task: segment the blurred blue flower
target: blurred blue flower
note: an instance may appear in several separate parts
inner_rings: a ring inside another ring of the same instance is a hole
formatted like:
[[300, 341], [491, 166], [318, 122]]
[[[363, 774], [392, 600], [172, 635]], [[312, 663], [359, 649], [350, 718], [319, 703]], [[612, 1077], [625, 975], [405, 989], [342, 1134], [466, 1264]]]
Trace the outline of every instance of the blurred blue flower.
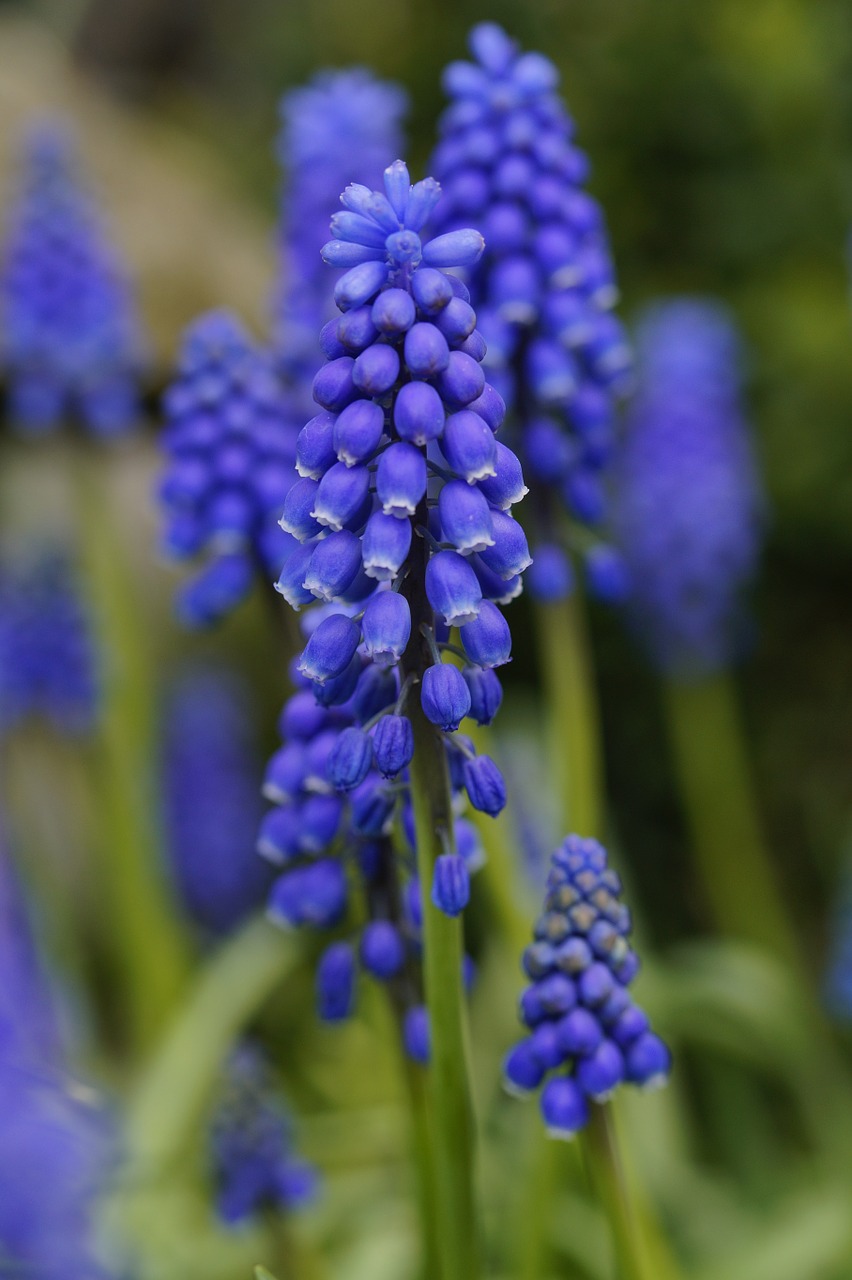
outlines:
[[162, 440], [168, 463], [158, 491], [166, 522], [163, 543], [166, 553], [176, 560], [206, 557], [203, 567], [183, 590], [178, 600], [178, 612], [187, 626], [203, 626], [216, 622], [243, 601], [257, 578], [279, 573], [295, 544], [275, 523], [292, 481], [297, 429], [287, 397], [266, 353], [254, 343], [237, 318], [226, 311], [213, 311], [194, 321], [185, 334], [175, 380], [164, 396], [166, 426]]
[[543, 912], [534, 929], [534, 942], [524, 951], [523, 967], [531, 982], [521, 997], [520, 1012], [530, 1034], [508, 1053], [504, 1069], [507, 1090], [522, 1096], [538, 1089], [549, 1075], [541, 1094], [541, 1110], [550, 1136], [571, 1138], [589, 1122], [589, 1103], [604, 1103], [623, 1081], [651, 1089], [666, 1082], [672, 1061], [664, 1042], [651, 1031], [647, 1017], [633, 1001], [628, 989], [640, 965], [628, 942], [631, 926], [629, 910], [620, 902], [621, 886], [618, 876], [608, 867], [606, 851], [595, 841], [570, 835], [552, 855]]
[[72, 736], [90, 731], [99, 709], [99, 680], [96, 654], [88, 617], [67, 562], [56, 554], [43, 554], [23, 563], [0, 564], [0, 733], [8, 733], [28, 717], [44, 717], [58, 732]]
[[272, 876], [255, 853], [256, 832], [261, 813], [259, 782], [261, 770], [249, 712], [251, 690], [231, 672], [200, 668], [185, 673], [174, 684], [166, 707], [163, 750], [163, 788], [166, 841], [176, 885], [187, 912], [205, 930], [217, 935], [229, 931], [265, 899]]
[[277, 153], [284, 175], [280, 219], [280, 276], [275, 303], [275, 350], [282, 369], [291, 377], [295, 392], [304, 387], [305, 408], [310, 404], [309, 387], [319, 359], [318, 332], [333, 311], [330, 282], [319, 253], [327, 238], [329, 212], [346, 186], [357, 178], [377, 186], [384, 168], [402, 151], [401, 121], [408, 107], [405, 93], [397, 85], [379, 81], [366, 69], [356, 68], [340, 71], [320, 71], [308, 85], [291, 90], [280, 100], [281, 129]]
[[762, 540], [764, 501], [742, 403], [740, 342], [732, 317], [722, 305], [704, 298], [662, 301], [647, 310], [638, 328], [639, 389], [631, 408], [617, 475], [617, 526], [630, 581], [633, 617], [648, 651], [662, 670], [685, 678], [722, 668], [738, 655], [744, 635], [743, 595], [755, 572]]
[[538, 599], [556, 600], [570, 593], [574, 584], [565, 553], [565, 509], [574, 520], [593, 529], [571, 539], [581, 554], [607, 530], [605, 481], [614, 446], [614, 403], [629, 379], [630, 350], [623, 330], [612, 310], [618, 296], [603, 211], [584, 189], [589, 165], [574, 141], [574, 125], [559, 95], [556, 65], [540, 53], [523, 53], [498, 25], [483, 22], [472, 29], [468, 42], [475, 61], [450, 63], [443, 77], [450, 102], [439, 125], [441, 138], [431, 165], [444, 190], [430, 225], [436, 233], [472, 225], [483, 231], [486, 247], [481, 259], [463, 270], [487, 350], [483, 358], [489, 379], [505, 399], [517, 449], [536, 499], [529, 504], [536, 562], [540, 543], [549, 551], [530, 576], [529, 586]]
[[263, 1211], [292, 1211], [303, 1207], [313, 1200], [319, 1190], [316, 1170], [295, 1155], [292, 1127], [280, 1098], [276, 1095], [268, 1066], [260, 1050], [244, 1043], [233, 1054], [227, 1066], [225, 1088], [212, 1122], [210, 1146], [219, 1215], [227, 1225], [236, 1225]]
[[94, 1257], [93, 1200], [103, 1181], [111, 1151], [108, 1127], [88, 1092], [68, 1079], [62, 1069], [60, 1038], [52, 999], [27, 921], [23, 898], [4, 850], [0, 833], [0, 1118], [0, 1273], [42, 1280], [65, 1280], [69, 1275], [91, 1280], [103, 1274]]
[[80, 181], [74, 145], [61, 126], [45, 125], [33, 130], [25, 142], [21, 188], [10, 215], [0, 272], [0, 364], [7, 373], [11, 417], [20, 429], [30, 433], [49, 431], [68, 419], [80, 421], [93, 435], [105, 437], [123, 433], [133, 426], [139, 411], [139, 378], [143, 349], [133, 295], [121, 264], [106, 237], [98, 209]]

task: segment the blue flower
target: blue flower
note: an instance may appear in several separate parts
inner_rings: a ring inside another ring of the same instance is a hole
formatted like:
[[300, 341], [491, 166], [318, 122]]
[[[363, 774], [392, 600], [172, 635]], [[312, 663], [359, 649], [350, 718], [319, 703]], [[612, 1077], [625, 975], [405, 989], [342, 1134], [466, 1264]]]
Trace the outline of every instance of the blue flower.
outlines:
[[48, 1280], [60, 1280], [70, 1274], [95, 1278], [102, 1275], [94, 1254], [93, 1201], [105, 1178], [110, 1152], [108, 1126], [83, 1089], [66, 1078], [62, 1065], [59, 1020], [28, 923], [19, 885], [7, 858], [0, 831], [0, 1018], [0, 1257], [11, 1274], [31, 1275]]
[[[269, 916], [279, 924], [323, 930], [334, 926], [348, 935], [329, 944], [318, 965], [316, 983], [319, 1016], [330, 1023], [345, 1020], [356, 1010], [358, 971], [393, 986], [395, 1003], [404, 1011], [418, 1008], [422, 1000], [420, 887], [411, 872], [415, 830], [409, 798], [388, 779], [405, 780], [414, 745], [410, 719], [399, 711], [401, 687], [396, 669], [377, 665], [358, 652], [355, 685], [344, 698], [327, 706], [318, 704], [307, 678], [284, 706], [279, 725], [284, 744], [269, 762], [263, 792], [274, 804], [262, 822], [257, 850], [280, 870], [269, 900]], [[457, 817], [454, 831], [465, 878], [482, 864], [482, 850], [473, 827]], [[390, 828], [398, 804], [409, 854], [399, 857]], [[366, 896], [369, 920], [360, 931], [350, 906], [353, 894]], [[457, 894], [441, 901], [455, 913], [462, 905]], [[423, 1037], [413, 1041], [415, 1060], [422, 1061]], [[400, 596], [382, 591], [374, 600], [401, 600]], [[342, 618], [333, 614], [315, 626], [314, 636], [327, 621]], [[462, 680], [456, 668], [441, 665]]]
[[227, 932], [264, 900], [270, 884], [270, 871], [255, 854], [256, 833], [261, 811], [258, 789], [260, 763], [255, 754], [248, 707], [248, 692], [241, 681], [229, 672], [210, 668], [184, 673], [173, 686], [166, 707], [163, 752], [163, 789], [166, 844], [177, 888], [187, 912], [203, 929], [215, 935]]
[[604, 1103], [622, 1082], [650, 1089], [666, 1082], [672, 1059], [663, 1041], [650, 1030], [647, 1017], [633, 1001], [628, 988], [638, 969], [638, 960], [627, 941], [631, 928], [630, 913], [620, 901], [621, 881], [608, 866], [606, 852], [597, 841], [570, 835], [552, 855], [543, 912], [535, 927], [533, 943], [524, 952], [523, 967], [531, 982], [521, 997], [520, 1012], [530, 1034], [509, 1052], [503, 1070], [508, 1091], [524, 1096], [542, 1086], [541, 1109], [550, 1136], [571, 1138], [588, 1123], [590, 1103]]
[[0, 567], [0, 733], [8, 733], [20, 722], [32, 716], [42, 717], [61, 733], [73, 736], [90, 732], [100, 707], [100, 683], [97, 658], [89, 618], [67, 563], [60, 556], [44, 554], [27, 563]]
[[225, 1086], [211, 1125], [210, 1150], [220, 1218], [228, 1225], [237, 1225], [267, 1211], [293, 1211], [304, 1207], [314, 1199], [319, 1189], [318, 1172], [295, 1154], [292, 1127], [284, 1105], [276, 1093], [269, 1069], [259, 1050], [245, 1043], [234, 1052], [227, 1066]]
[[[288, 399], [267, 355], [256, 346], [237, 318], [225, 311], [213, 311], [196, 320], [185, 333], [176, 379], [163, 397], [166, 426], [162, 439], [168, 462], [158, 490], [166, 522], [162, 545], [169, 556], [177, 560], [205, 558], [202, 569], [183, 590], [177, 609], [188, 626], [203, 626], [217, 621], [241, 603], [258, 576], [278, 575], [298, 548], [293, 538], [276, 525], [282, 504], [293, 483], [296, 429]], [[289, 602], [297, 608], [306, 598], [297, 585]], [[281, 593], [289, 595], [285, 581]]]
[[763, 499], [741, 399], [739, 340], [731, 317], [720, 304], [699, 298], [661, 302], [647, 311], [638, 330], [639, 390], [632, 405], [617, 475], [617, 522], [622, 552], [631, 586], [633, 618], [649, 653], [660, 668], [678, 676], [690, 677], [721, 668], [736, 657], [744, 637], [743, 595], [756, 569], [762, 534]]
[[143, 348], [133, 296], [117, 256], [107, 240], [95, 202], [81, 184], [74, 145], [61, 127], [41, 126], [26, 138], [20, 191], [10, 217], [0, 273], [0, 363], [7, 375], [11, 417], [21, 430], [33, 434], [53, 430], [69, 419], [78, 421], [94, 435], [108, 438], [132, 428], [139, 412], [139, 378]]
[[362, 175], [372, 184], [378, 183], [383, 169], [402, 151], [401, 120], [407, 108], [406, 95], [398, 86], [378, 80], [366, 69], [356, 68], [321, 72], [307, 85], [290, 91], [280, 100], [281, 129], [277, 154], [283, 170], [280, 235], [281, 271], [275, 303], [275, 346], [277, 359], [296, 389], [309, 383], [316, 369], [318, 331], [332, 313], [331, 287], [319, 253], [327, 238], [329, 211], [346, 185]]
[[[461, 264], [480, 332], [466, 336], [468, 354], [482, 360], [488, 377], [508, 406], [515, 441], [535, 496], [530, 517], [535, 546], [566, 542], [566, 528], [573, 549], [582, 555], [606, 531], [605, 479], [614, 444], [614, 400], [625, 388], [631, 358], [623, 331], [612, 311], [617, 295], [603, 212], [584, 188], [589, 164], [574, 142], [574, 125], [558, 94], [558, 74], [554, 64], [540, 53], [523, 53], [499, 26], [484, 22], [473, 28], [468, 41], [475, 61], [448, 65], [443, 81], [451, 102], [442, 118], [432, 167], [445, 192], [430, 222], [433, 230], [447, 234], [472, 223], [483, 231], [487, 249], [475, 264]], [[529, 585], [538, 598], [552, 601], [570, 593], [573, 578], [550, 561], [546, 571], [532, 573]], [[481, 480], [484, 495], [503, 510], [523, 494], [517, 477], [497, 473], [497, 480]], [[469, 317], [456, 299], [441, 328], [447, 334], [463, 333]], [[594, 536], [571, 537], [571, 520], [593, 527]], [[483, 337], [483, 355], [475, 353]]]

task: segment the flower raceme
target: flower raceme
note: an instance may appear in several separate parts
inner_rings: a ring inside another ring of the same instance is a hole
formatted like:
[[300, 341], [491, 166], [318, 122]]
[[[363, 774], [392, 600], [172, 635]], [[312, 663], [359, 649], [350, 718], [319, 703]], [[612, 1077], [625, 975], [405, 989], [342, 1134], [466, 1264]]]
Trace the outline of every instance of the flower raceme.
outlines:
[[633, 1001], [628, 989], [640, 965], [628, 942], [631, 926], [629, 910], [620, 902], [621, 885], [618, 876], [608, 867], [606, 852], [597, 841], [570, 835], [552, 855], [543, 912], [536, 925], [533, 943], [524, 951], [523, 967], [531, 982], [521, 997], [520, 1012], [530, 1034], [510, 1051], [504, 1066], [505, 1083], [508, 1091], [524, 1096], [537, 1089], [552, 1071], [541, 1093], [541, 1110], [550, 1136], [570, 1139], [589, 1122], [589, 1103], [604, 1103], [624, 1081], [649, 1089], [664, 1084], [671, 1067], [670, 1053], [662, 1040], [651, 1031], [647, 1017]]
[[183, 672], [170, 689], [164, 715], [162, 787], [166, 843], [171, 868], [182, 904], [191, 918], [208, 935], [224, 935], [264, 901], [271, 879], [269, 870], [255, 855], [256, 831], [262, 808], [258, 787], [259, 761], [255, 755], [250, 712], [250, 689], [230, 671], [210, 667]]
[[295, 394], [304, 386], [310, 402], [310, 385], [316, 366], [317, 332], [334, 311], [330, 283], [319, 253], [327, 237], [329, 211], [345, 186], [360, 174], [371, 183], [378, 182], [385, 167], [402, 150], [400, 120], [406, 109], [406, 94], [397, 85], [379, 81], [365, 68], [320, 72], [306, 85], [290, 90], [280, 101], [281, 130], [277, 153], [284, 174], [280, 234], [281, 277], [276, 290], [274, 343], [277, 363], [291, 380]]
[[[295, 609], [322, 600], [305, 618], [309, 637], [296, 667], [300, 688], [282, 713], [283, 747], [270, 764], [266, 793], [281, 806], [264, 820], [259, 849], [285, 868], [271, 895], [271, 915], [290, 924], [339, 925], [347, 912], [349, 885], [341, 853], [361, 869], [373, 923], [383, 925], [369, 946], [359, 945], [359, 964], [379, 978], [402, 975], [404, 953], [419, 954], [420, 885], [397, 866], [392, 836], [400, 831], [410, 852], [416, 843], [407, 775], [416, 748], [408, 701], [415, 698], [435, 731], [435, 772], [448, 775], [454, 794], [493, 816], [506, 802], [498, 767], [457, 731], [465, 716], [487, 724], [498, 711], [503, 692], [495, 668], [510, 660], [510, 633], [498, 605], [516, 596], [530, 560], [524, 536], [510, 509], [526, 492], [518, 460], [496, 437], [505, 406], [481, 373], [484, 347], [465, 287], [445, 269], [471, 263], [482, 252], [482, 237], [468, 228], [426, 243], [419, 236], [441, 193], [433, 179], [412, 185], [403, 161], [386, 169], [384, 193], [348, 186], [322, 256], [346, 271], [334, 289], [340, 316], [325, 325], [320, 340], [327, 359], [313, 383], [320, 411], [304, 426], [296, 445], [298, 480], [285, 499], [282, 527], [302, 544], [286, 565], [276, 586]], [[428, 892], [437, 908], [457, 916], [469, 898], [469, 875], [482, 856], [472, 828], [460, 818], [450, 818]], [[320, 1006], [327, 1016], [344, 1016], [350, 1007], [355, 956], [336, 945], [320, 969]], [[429, 1026], [409, 984], [404, 1003], [406, 1043], [415, 1056], [425, 1054]], [[453, 627], [459, 628], [460, 646], [449, 642]]]
[[100, 683], [97, 654], [88, 611], [78, 592], [68, 565], [62, 557], [48, 554], [16, 565], [0, 565], [0, 736], [32, 716], [44, 718], [60, 733], [72, 736], [92, 731], [100, 706]]
[[654, 662], [665, 672], [685, 679], [717, 670], [736, 658], [744, 632], [743, 596], [756, 567], [761, 542], [763, 499], [741, 400], [740, 341], [731, 317], [721, 305], [708, 299], [683, 298], [656, 303], [646, 311], [638, 329], [639, 387], [631, 409], [617, 469], [617, 527], [632, 584], [631, 608], [638, 632]]
[[26, 141], [22, 190], [12, 213], [0, 274], [0, 362], [7, 372], [11, 418], [21, 430], [33, 434], [56, 429], [66, 417], [77, 418], [94, 436], [109, 437], [126, 432], [137, 420], [143, 345], [131, 291], [122, 269], [107, 240], [96, 205], [80, 184], [72, 141], [60, 127], [41, 126]]
[[487, 248], [480, 258], [463, 269], [487, 346], [484, 362], [489, 378], [507, 402], [524, 467], [537, 495], [530, 518], [536, 523], [536, 561], [528, 585], [539, 599], [557, 599], [572, 591], [572, 574], [560, 530], [562, 506], [587, 530], [574, 530], [577, 549], [583, 549], [590, 588], [609, 600], [624, 594], [624, 575], [614, 568], [615, 555], [609, 547], [601, 562], [599, 535], [606, 521], [605, 474], [613, 452], [614, 398], [624, 387], [631, 357], [623, 331], [612, 311], [617, 292], [602, 209], [584, 189], [589, 162], [573, 141], [574, 125], [558, 94], [558, 71], [541, 53], [523, 53], [498, 25], [483, 22], [472, 30], [469, 41], [474, 61], [449, 64], [443, 82], [451, 101], [440, 122], [440, 138], [432, 166], [445, 192], [430, 225], [443, 233], [471, 223], [482, 228]]
[[[332, 218], [333, 239], [322, 249], [326, 262], [347, 269], [334, 290], [341, 316], [325, 325], [320, 341], [327, 358], [314, 381], [314, 396], [321, 410], [300, 432], [296, 449], [297, 482], [287, 495], [281, 525], [303, 545], [286, 564], [277, 588], [296, 609], [317, 599], [335, 605], [313, 630], [298, 667], [325, 706], [346, 704], [358, 687], [365, 668], [395, 668], [414, 647], [425, 645], [426, 660], [400, 684], [395, 717], [403, 722], [406, 698], [417, 695], [427, 719], [451, 735], [467, 714], [488, 723], [500, 702], [500, 686], [493, 669], [510, 660], [510, 632], [498, 606], [517, 594], [530, 559], [524, 534], [510, 512], [526, 491], [518, 459], [494, 436], [503, 419], [503, 399], [486, 383], [481, 366], [484, 348], [465, 286], [444, 269], [472, 264], [483, 251], [482, 236], [466, 228], [424, 243], [419, 235], [441, 194], [432, 178], [411, 186], [406, 166], [399, 160], [386, 170], [384, 194], [353, 184], [342, 195], [343, 210]], [[493, 763], [478, 761], [466, 744], [460, 777], [473, 805], [497, 813], [504, 802], [503, 784]], [[407, 729], [376, 725], [374, 747], [404, 767]], [[459, 627], [461, 668], [444, 661], [449, 629]]]
[[181, 593], [178, 604], [179, 615], [190, 626], [202, 626], [215, 622], [236, 607], [247, 594], [257, 576], [278, 573], [295, 545], [276, 524], [282, 501], [292, 483], [296, 428], [288, 401], [267, 355], [256, 346], [237, 318], [226, 311], [211, 311], [192, 323], [184, 338], [176, 378], [164, 397], [166, 425], [162, 443], [169, 461], [158, 491], [167, 522], [162, 545], [169, 556], [180, 561], [206, 554], [208, 562]]
[[[278, 925], [337, 931], [319, 962], [315, 984], [319, 1017], [328, 1022], [342, 1022], [354, 1012], [359, 972], [386, 985], [401, 1015], [406, 1051], [420, 1063], [428, 1058], [428, 1022], [423, 1000], [421, 967], [422, 935], [421, 887], [412, 870], [415, 841], [413, 816], [408, 795], [399, 793], [391, 779], [403, 774], [414, 752], [409, 718], [396, 712], [401, 689], [395, 667], [378, 664], [361, 652], [342, 685], [333, 680], [319, 688], [319, 702], [310, 681], [295, 670], [297, 689], [284, 706], [279, 723], [282, 746], [268, 762], [263, 794], [275, 805], [262, 822], [257, 850], [282, 872], [269, 898], [269, 914]], [[483, 863], [483, 852], [474, 826], [462, 817], [454, 817], [453, 846], [458, 853], [444, 855], [433, 891], [443, 909], [457, 915], [467, 902], [470, 875]], [[369, 921], [363, 928], [354, 923], [356, 901], [366, 899]], [[463, 755], [453, 750], [453, 778], [461, 790]], [[383, 592], [380, 599], [399, 600], [400, 596]], [[398, 806], [399, 829], [390, 830]], [[346, 692], [345, 700], [322, 704]]]
[[265, 1212], [291, 1212], [304, 1207], [316, 1197], [319, 1187], [318, 1171], [295, 1154], [292, 1126], [282, 1101], [276, 1094], [268, 1065], [259, 1050], [248, 1044], [241, 1044], [233, 1053], [226, 1067], [226, 1084], [211, 1127], [210, 1154], [217, 1191], [217, 1204], [220, 1220], [229, 1225], [237, 1225]]

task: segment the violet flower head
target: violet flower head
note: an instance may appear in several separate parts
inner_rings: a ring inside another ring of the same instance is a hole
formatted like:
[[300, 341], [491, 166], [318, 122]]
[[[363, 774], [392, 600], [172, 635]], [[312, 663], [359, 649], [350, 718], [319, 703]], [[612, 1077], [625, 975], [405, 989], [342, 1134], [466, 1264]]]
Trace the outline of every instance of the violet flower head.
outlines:
[[[282, 928], [335, 929], [336, 936], [323, 951], [316, 973], [316, 1000], [319, 1017], [330, 1024], [345, 1021], [356, 1011], [360, 978], [382, 982], [405, 1021], [417, 1027], [419, 1034], [404, 1038], [407, 1051], [419, 1062], [428, 1058], [428, 1024], [423, 1003], [421, 887], [415, 874], [415, 833], [411, 802], [392, 785], [405, 779], [413, 750], [410, 720], [398, 712], [400, 685], [395, 669], [376, 665], [359, 653], [349, 672], [327, 694], [350, 692], [344, 701], [329, 705], [318, 703], [310, 682], [296, 671], [297, 690], [284, 705], [279, 724], [282, 746], [269, 761], [263, 792], [274, 805], [261, 824], [257, 851], [280, 871], [269, 897], [269, 917]], [[440, 900], [444, 909], [459, 910], [459, 884], [465, 902], [469, 878], [485, 859], [475, 827], [461, 816], [454, 818], [452, 882], [445, 877], [437, 887], [453, 894]], [[367, 924], [356, 923], [358, 902], [367, 902]], [[391, 828], [398, 813], [401, 827], [394, 838]], [[457, 767], [464, 757], [454, 752]]]
[[10, 216], [0, 268], [0, 362], [8, 381], [11, 417], [20, 430], [33, 434], [54, 430], [65, 420], [77, 421], [96, 437], [122, 435], [136, 423], [139, 407], [139, 380], [143, 357], [143, 345], [133, 294], [117, 255], [109, 243], [96, 204], [81, 182], [74, 146], [62, 127], [44, 126], [31, 132], [25, 144], [20, 191]]
[[0, 1059], [34, 1063], [55, 1061], [60, 1051], [60, 1029], [45, 970], [37, 949], [20, 883], [7, 851], [4, 832], [0, 824], [0, 973], [4, 974], [0, 988]]
[[[484, 362], [489, 379], [507, 402], [513, 442], [535, 495], [530, 517], [536, 563], [529, 576], [529, 587], [540, 600], [556, 600], [572, 592], [573, 582], [566, 546], [584, 556], [607, 530], [606, 473], [614, 451], [614, 404], [629, 380], [630, 354], [624, 332], [612, 309], [618, 297], [603, 211], [585, 189], [589, 162], [574, 141], [574, 125], [558, 93], [558, 69], [544, 54], [523, 52], [497, 24], [483, 23], [474, 27], [468, 40], [474, 61], [450, 63], [443, 77], [450, 104], [442, 116], [432, 166], [445, 191], [430, 226], [438, 233], [473, 224], [482, 230], [487, 245], [482, 257], [463, 272], [487, 347]], [[615, 599], [612, 576], [603, 585], [605, 594]], [[591, 571], [588, 585], [596, 591], [599, 578]]]
[[829, 938], [829, 949], [823, 983], [824, 1001], [829, 1014], [837, 1020], [847, 1024], [852, 1023], [852, 865], [847, 861], [838, 886]]
[[236, 317], [226, 311], [213, 311], [196, 320], [185, 333], [176, 378], [164, 396], [166, 427], [162, 440], [168, 463], [158, 491], [166, 520], [163, 544], [167, 554], [177, 560], [204, 558], [203, 567], [178, 596], [178, 613], [188, 626], [212, 625], [236, 607], [248, 594], [256, 579], [278, 573], [296, 544], [276, 524], [282, 502], [292, 483], [296, 428], [288, 400], [267, 354], [256, 345]]
[[213, 668], [188, 671], [174, 685], [166, 708], [162, 784], [167, 848], [179, 895], [188, 914], [208, 935], [226, 934], [265, 899], [272, 875], [255, 854], [256, 831], [261, 814], [259, 783], [261, 768], [249, 716], [250, 692], [242, 681], [231, 673]]
[[606, 1102], [622, 1082], [648, 1089], [664, 1085], [671, 1068], [671, 1054], [661, 1039], [650, 1030], [648, 1018], [634, 1002], [628, 989], [640, 965], [628, 942], [631, 926], [629, 911], [620, 901], [621, 885], [617, 874], [608, 867], [606, 851], [597, 841], [570, 835], [553, 854], [542, 915], [535, 926], [533, 943], [524, 951], [523, 968], [531, 981], [521, 997], [520, 1014], [530, 1033], [508, 1053], [504, 1068], [506, 1089], [523, 1097], [543, 1086], [540, 1103], [549, 1136], [570, 1139], [588, 1123], [590, 1105]]
[[275, 327], [276, 357], [296, 388], [310, 385], [319, 358], [318, 329], [333, 313], [330, 281], [319, 254], [327, 238], [329, 212], [346, 186], [356, 179], [378, 186], [384, 168], [403, 150], [401, 123], [407, 109], [407, 96], [398, 85], [378, 80], [365, 68], [355, 68], [339, 71], [321, 71], [306, 85], [289, 91], [280, 101], [281, 128], [277, 152], [284, 176], [280, 228], [281, 277], [277, 287]]
[[[495, 437], [505, 412], [501, 397], [486, 383], [481, 364], [484, 349], [466, 287], [444, 268], [472, 265], [483, 251], [482, 236], [465, 228], [427, 242], [420, 234], [441, 195], [433, 178], [411, 185], [406, 164], [396, 160], [384, 173], [384, 193], [353, 184], [342, 195], [343, 210], [332, 218], [333, 239], [322, 248], [326, 263], [346, 269], [333, 294], [341, 315], [325, 324], [320, 340], [327, 360], [314, 379], [314, 397], [321, 410], [300, 432], [295, 459], [300, 478], [285, 500], [282, 526], [303, 544], [282, 572], [277, 588], [297, 608], [315, 597], [329, 605], [314, 622], [297, 669], [340, 739], [320, 776], [323, 795], [303, 804], [301, 775], [280, 793], [285, 805], [296, 803], [297, 823], [280, 812], [281, 861], [326, 848], [346, 825], [365, 837], [387, 836], [398, 804], [407, 804], [407, 768], [414, 747], [407, 700], [419, 697], [424, 717], [436, 727], [435, 751], [445, 751], [454, 789], [480, 810], [496, 816], [505, 803], [505, 789], [497, 765], [456, 732], [466, 715], [486, 724], [498, 710], [502, 691], [494, 669], [510, 661], [511, 635], [499, 605], [515, 597], [530, 559], [523, 531], [510, 512], [526, 491], [517, 457]], [[322, 870], [286, 872], [272, 893], [282, 915], [332, 923], [343, 915], [345, 886], [337, 862], [325, 858]], [[464, 859], [453, 851], [452, 831], [446, 831], [447, 857], [428, 892], [443, 910], [456, 915], [466, 900]], [[450, 627], [459, 627], [463, 668], [443, 660]]]
[[631, 409], [617, 475], [617, 526], [631, 584], [631, 603], [636, 626], [655, 663], [666, 672], [684, 678], [699, 676], [729, 664], [740, 651], [745, 629], [743, 596], [756, 570], [762, 538], [764, 502], [742, 403], [740, 342], [730, 314], [719, 304], [702, 298], [661, 302], [647, 311], [638, 329], [639, 388]]
[[282, 1102], [275, 1092], [268, 1065], [258, 1049], [244, 1043], [233, 1053], [227, 1067], [225, 1088], [211, 1127], [210, 1148], [220, 1218], [228, 1225], [237, 1225], [265, 1211], [293, 1211], [304, 1207], [314, 1199], [318, 1190], [318, 1172], [295, 1155], [292, 1126]]
[[28, 718], [42, 718], [63, 735], [76, 736], [91, 731], [99, 709], [100, 693], [98, 661], [89, 618], [67, 563], [59, 556], [43, 555], [27, 563], [0, 565], [0, 734], [9, 732]]
[[86, 1091], [69, 1081], [62, 1070], [60, 1034], [55, 1007], [29, 925], [19, 885], [2, 846], [0, 833], [0, 1028], [0, 1269], [10, 1275], [31, 1275], [39, 1280], [62, 1280], [69, 1275], [94, 1279], [103, 1275], [94, 1255], [93, 1209], [95, 1196], [103, 1181], [110, 1153], [108, 1127]]

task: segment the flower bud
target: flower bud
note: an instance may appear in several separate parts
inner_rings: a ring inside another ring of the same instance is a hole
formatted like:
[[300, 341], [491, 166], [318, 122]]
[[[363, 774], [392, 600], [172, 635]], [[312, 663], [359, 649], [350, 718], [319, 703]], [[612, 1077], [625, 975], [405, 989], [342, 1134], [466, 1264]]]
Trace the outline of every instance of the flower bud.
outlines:
[[460, 722], [471, 710], [471, 695], [461, 673], [456, 667], [443, 663], [439, 663], [430, 667], [424, 672], [421, 688], [421, 703], [424, 713], [429, 721], [447, 731], [457, 731]]
[[463, 859], [457, 854], [442, 854], [436, 860], [434, 866], [431, 899], [434, 905], [445, 914], [452, 917], [458, 916], [468, 903], [470, 894], [470, 883], [468, 869]]

